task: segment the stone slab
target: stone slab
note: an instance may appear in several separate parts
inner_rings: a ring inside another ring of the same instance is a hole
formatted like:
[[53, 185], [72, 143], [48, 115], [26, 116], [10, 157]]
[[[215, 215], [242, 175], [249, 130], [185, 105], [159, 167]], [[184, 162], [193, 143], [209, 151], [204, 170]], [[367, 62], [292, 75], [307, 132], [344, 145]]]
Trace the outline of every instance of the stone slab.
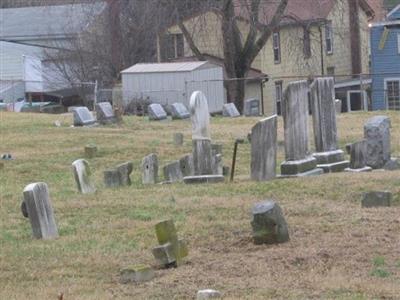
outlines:
[[260, 100], [258, 99], [252, 98], [244, 101], [244, 105], [243, 112], [246, 117], [256, 116], [260, 116]]
[[95, 105], [96, 115], [97, 119], [100, 124], [107, 124], [116, 123], [117, 121], [116, 117], [113, 110], [111, 103], [107, 102], [100, 102], [102, 103], [98, 103]]
[[363, 194], [361, 203], [363, 208], [378, 207], [387, 207], [391, 206], [392, 197], [392, 193], [385, 191], [371, 191]]
[[96, 122], [96, 120], [93, 115], [89, 110], [87, 107], [75, 107], [73, 110], [73, 120], [74, 126], [87, 126], [94, 125]]
[[355, 168], [347, 168], [343, 171], [348, 172], [358, 173], [365, 172], [371, 172], [372, 170], [372, 168], [368, 166], [366, 166], [362, 168], [353, 169]]
[[217, 183], [224, 182], [225, 179], [223, 175], [201, 175], [199, 176], [188, 176], [183, 178], [184, 182], [184, 183], [189, 184], [211, 183]]
[[310, 156], [306, 158], [301, 160], [285, 161], [280, 166], [282, 175], [295, 175], [299, 173], [303, 173], [309, 171], [317, 167], [317, 162], [315, 158], [311, 156]]
[[196, 295], [196, 300], [200, 300], [215, 299], [220, 299], [222, 298], [222, 294], [219, 291], [211, 289], [205, 289], [203, 290], [199, 290]]
[[72, 165], [73, 174], [77, 185], [78, 191], [82, 193], [83, 194], [88, 194], [96, 192], [96, 189], [94, 183], [92, 179], [92, 175], [91, 170], [89, 164], [86, 160], [82, 159], [78, 159], [73, 162]]
[[324, 173], [342, 172], [343, 171], [347, 168], [349, 167], [349, 161], [339, 161], [339, 162], [324, 164], [317, 164], [317, 168], [323, 169]]
[[139, 266], [134, 266], [123, 269], [120, 273], [120, 283], [125, 284], [133, 282], [139, 283], [149, 281], [155, 277], [155, 273], [153, 269], [149, 266], [143, 265], [137, 265]]
[[162, 120], [167, 119], [167, 114], [164, 109], [161, 105], [157, 103], [153, 103], [148, 106], [148, 111], [149, 119], [152, 120]]
[[390, 129], [391, 125], [390, 118], [386, 116], [375, 116], [366, 121], [364, 128], [364, 138], [367, 144], [367, 151], [366, 164], [374, 169], [378, 169], [381, 168], [390, 160], [391, 152]]
[[222, 114], [224, 117], [228, 117], [232, 118], [239, 117], [240, 115], [240, 114], [236, 107], [234, 103], [226, 103], [225, 105], [224, 103], [222, 110]]
[[324, 174], [324, 173], [323, 169], [317, 168], [316, 168], [309, 171], [304, 172], [295, 174], [293, 175], [284, 175], [282, 174], [277, 177], [281, 179], [288, 178], [305, 177], [312, 176], [316, 176]]
[[344, 153], [341, 149], [337, 150], [324, 152], [319, 152], [313, 153], [313, 157], [316, 158], [317, 162], [317, 164], [328, 164], [343, 161], [344, 159]]
[[185, 105], [182, 103], [176, 102], [178, 103], [173, 103], [171, 106], [171, 114], [173, 119], [185, 119], [190, 118], [190, 114]]

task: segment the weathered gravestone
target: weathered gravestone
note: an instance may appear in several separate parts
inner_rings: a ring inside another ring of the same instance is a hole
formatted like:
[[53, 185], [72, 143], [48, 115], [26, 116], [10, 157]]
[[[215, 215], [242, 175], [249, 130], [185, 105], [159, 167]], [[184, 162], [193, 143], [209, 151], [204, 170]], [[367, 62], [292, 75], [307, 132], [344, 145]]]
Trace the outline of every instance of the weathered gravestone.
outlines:
[[215, 175], [223, 175], [223, 168], [222, 149], [222, 145], [220, 144], [211, 144], [212, 160], [212, 174]]
[[142, 159], [142, 183], [145, 184], [153, 184], [157, 183], [158, 177], [158, 159], [156, 154], [151, 154]]
[[182, 146], [183, 144], [184, 137], [182, 133], [174, 133], [173, 137], [173, 141], [175, 146]]
[[108, 102], [100, 102], [102, 103], [98, 103], [95, 105], [96, 115], [97, 119], [100, 124], [105, 124], [116, 123], [117, 121], [112, 105]]
[[82, 159], [78, 159], [72, 163], [72, 167], [75, 180], [79, 191], [83, 194], [94, 193], [96, 190], [91, 178], [91, 171], [89, 165], [89, 164], [86, 160]]
[[392, 194], [392, 193], [384, 191], [370, 191], [372, 192], [367, 192], [363, 194], [362, 201], [362, 207], [368, 208], [371, 207], [387, 207], [391, 206]]
[[181, 263], [183, 258], [188, 255], [188, 249], [186, 243], [183, 239], [178, 239], [178, 238], [175, 226], [172, 220], [167, 220], [156, 224], [155, 228], [159, 246], [153, 248], [152, 252], [158, 264], [166, 268], [173, 267], [178, 267]]
[[307, 81], [299, 81], [290, 83], [285, 91], [282, 103], [282, 108], [284, 123], [284, 134], [285, 138], [284, 142], [285, 146], [285, 156], [286, 160], [281, 165], [281, 177], [303, 176], [318, 175], [323, 173], [322, 169], [316, 168], [317, 162], [315, 158], [309, 154], [308, 143], [309, 143], [308, 120], [308, 86]]
[[222, 294], [219, 291], [211, 289], [207, 289], [203, 290], [200, 290], [198, 291], [196, 296], [196, 300], [200, 300], [215, 299], [220, 299], [222, 298]]
[[58, 237], [58, 231], [50, 198], [48, 188], [46, 183], [32, 183], [24, 188], [23, 194], [24, 198], [22, 207], [24, 207], [23, 211], [24, 215], [28, 217], [30, 221], [32, 229], [33, 237], [39, 239], [50, 239]]
[[245, 100], [244, 105], [244, 115], [249, 117], [250, 116], [259, 116], [260, 114], [260, 102], [258, 99], [252, 98], [253, 99], [249, 99]]
[[391, 154], [390, 129], [391, 125], [390, 118], [386, 116], [376, 116], [371, 118], [365, 123], [364, 128], [364, 137], [367, 142], [367, 165], [374, 169], [378, 169], [383, 167], [390, 159]]
[[273, 201], [266, 201], [255, 204], [252, 210], [252, 219], [251, 223], [253, 231], [253, 238], [255, 244], [268, 244], [281, 243], [285, 242], [289, 240], [289, 236], [288, 227], [279, 205]]
[[138, 265], [136, 266], [128, 267], [121, 270], [120, 275], [120, 283], [125, 284], [133, 282], [138, 283], [148, 281], [154, 278], [155, 276], [154, 270], [150, 267], [145, 265]]
[[183, 175], [181, 170], [181, 166], [179, 161], [175, 161], [171, 163], [164, 166], [163, 171], [165, 180], [171, 183], [175, 182], [179, 182], [183, 180]]
[[73, 114], [74, 126], [87, 126], [92, 125], [96, 123], [96, 119], [94, 118], [92, 113], [91, 113], [87, 107], [75, 107], [73, 110]]
[[277, 117], [275, 114], [274, 116], [261, 120], [252, 128], [251, 135], [251, 180], [264, 181], [272, 179], [276, 177], [276, 166], [277, 144]]
[[184, 177], [189, 176], [193, 176], [194, 174], [194, 167], [192, 154], [190, 154], [183, 157], [179, 160], [181, 172]]
[[240, 115], [240, 114], [236, 107], [234, 103], [226, 103], [228, 104], [224, 104], [222, 110], [222, 115], [225, 117], [230, 117], [232, 118], [241, 116]]
[[392, 158], [384, 165], [384, 169], [389, 171], [400, 170], [400, 159], [398, 158]]
[[148, 111], [149, 119], [152, 120], [162, 120], [167, 119], [167, 114], [164, 109], [161, 105], [157, 103], [153, 103], [148, 106]]
[[365, 172], [370, 171], [373, 169], [372, 168], [366, 165], [367, 148], [367, 144], [365, 140], [361, 140], [363, 141], [356, 142], [347, 146], [348, 150], [350, 153], [350, 163], [349, 168], [344, 169], [347, 172]]
[[337, 129], [335, 103], [334, 80], [331, 78], [317, 78], [310, 87], [311, 91], [312, 112], [313, 118], [314, 138], [316, 151], [313, 155], [317, 161], [317, 167], [323, 169], [325, 173], [342, 171], [349, 166], [349, 161], [344, 160], [344, 152], [337, 147]]
[[173, 119], [185, 119], [190, 118], [190, 114], [189, 112], [183, 103], [179, 103], [179, 102], [171, 105], [171, 114]]
[[98, 149], [96, 145], [92, 144], [88, 144], [90, 145], [86, 145], [84, 149], [85, 155], [88, 158], [92, 158], [96, 156], [97, 152]]
[[131, 185], [130, 173], [131, 175], [133, 168], [133, 163], [131, 162], [127, 162], [119, 165], [115, 168], [104, 171], [104, 182], [107, 187], [114, 187], [127, 186]]
[[201, 175], [199, 176], [188, 176], [184, 177], [184, 183], [188, 184], [207, 183], [218, 183], [226, 181], [223, 175]]
[[335, 99], [335, 108], [336, 114], [341, 114], [342, 110], [342, 101], [339, 99]]

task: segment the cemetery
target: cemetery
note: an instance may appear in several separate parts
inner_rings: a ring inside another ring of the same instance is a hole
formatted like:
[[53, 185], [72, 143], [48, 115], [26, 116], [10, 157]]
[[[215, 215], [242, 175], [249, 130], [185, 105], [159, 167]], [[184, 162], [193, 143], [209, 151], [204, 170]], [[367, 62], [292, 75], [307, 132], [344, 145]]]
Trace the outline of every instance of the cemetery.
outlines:
[[[261, 116], [258, 99], [246, 99], [242, 117], [233, 104], [225, 104], [221, 115], [211, 117], [206, 95], [200, 91], [193, 91], [187, 105], [174, 103], [169, 114], [159, 103], [149, 105], [147, 116], [118, 116], [109, 102], [96, 104], [94, 114], [85, 107], [76, 108], [70, 113], [60, 115], [28, 114], [23, 118], [14, 113], [0, 112], [1, 152], [8, 154], [1, 161], [0, 217], [1, 263], [0, 298], [91, 299], [125, 298], [130, 299], [239, 299], [358, 299], [381, 298], [396, 299], [400, 293], [400, 113], [387, 111], [337, 114], [332, 78], [320, 78], [310, 85], [305, 80], [289, 83], [283, 98], [283, 115]], [[310, 89], [310, 104], [307, 94]]]

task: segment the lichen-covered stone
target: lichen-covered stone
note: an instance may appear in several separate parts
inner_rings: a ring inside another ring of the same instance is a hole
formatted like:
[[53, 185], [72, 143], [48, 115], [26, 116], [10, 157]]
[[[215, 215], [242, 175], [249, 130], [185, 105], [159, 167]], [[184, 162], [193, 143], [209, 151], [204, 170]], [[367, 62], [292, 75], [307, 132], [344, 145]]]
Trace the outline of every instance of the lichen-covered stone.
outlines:
[[392, 194], [392, 193], [385, 191], [370, 191], [372, 192], [367, 192], [363, 194], [362, 201], [362, 207], [368, 208], [371, 207], [387, 207], [391, 206]]
[[117, 121], [116, 117], [111, 104], [108, 102], [100, 102], [102, 103], [98, 103], [95, 105], [96, 115], [97, 119], [100, 124], [107, 124], [116, 123]]
[[174, 133], [173, 137], [173, 141], [175, 146], [181, 146], [183, 145], [184, 137], [182, 133]]
[[375, 169], [381, 168], [390, 160], [391, 152], [390, 129], [391, 125], [390, 118], [386, 116], [374, 116], [367, 121], [364, 126], [364, 137], [366, 141], [367, 145], [367, 165]]
[[184, 177], [189, 176], [193, 176], [194, 174], [194, 167], [193, 156], [190, 154], [183, 157], [179, 160], [181, 172]]
[[134, 282], [138, 283], [148, 281], [154, 278], [155, 276], [154, 270], [149, 266], [145, 265], [138, 265], [129, 267], [126, 268], [121, 270], [120, 275], [120, 283], [125, 284], [132, 282]]
[[89, 164], [86, 160], [82, 159], [78, 159], [72, 163], [72, 167], [74, 176], [78, 189], [82, 194], [86, 194], [93, 193], [97, 190], [96, 189], [92, 180], [91, 176], [92, 176]]
[[73, 110], [73, 116], [74, 126], [87, 126], [92, 125], [96, 123], [96, 120], [93, 115], [88, 109], [87, 107], [75, 107]]
[[158, 177], [158, 158], [156, 154], [151, 154], [142, 159], [142, 183], [145, 184], [153, 184], [157, 183]]
[[96, 156], [98, 150], [97, 146], [93, 144], [88, 144], [90, 145], [86, 145], [84, 149], [85, 155], [85, 157], [90, 158], [92, 158]]

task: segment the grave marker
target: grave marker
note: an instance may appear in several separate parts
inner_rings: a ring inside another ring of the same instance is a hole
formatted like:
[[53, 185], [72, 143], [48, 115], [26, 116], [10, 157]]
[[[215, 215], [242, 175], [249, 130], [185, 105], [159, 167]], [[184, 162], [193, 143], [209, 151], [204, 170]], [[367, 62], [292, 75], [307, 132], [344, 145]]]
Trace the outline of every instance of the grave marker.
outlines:
[[162, 120], [167, 119], [167, 114], [164, 109], [161, 105], [157, 103], [153, 103], [148, 106], [148, 111], [149, 119], [152, 120]]
[[222, 115], [225, 117], [229, 117], [233, 118], [241, 116], [240, 115], [240, 114], [236, 107], [234, 103], [226, 103], [228, 104], [224, 104], [222, 110]]
[[100, 102], [102, 103], [97, 103], [95, 106], [97, 120], [98, 120], [100, 124], [105, 124], [116, 123], [117, 121], [112, 105], [108, 102]]
[[244, 115], [249, 117], [250, 116], [260, 116], [260, 102], [258, 99], [252, 98], [250, 99], [245, 100], [244, 105]]
[[86, 160], [82, 159], [78, 159], [72, 163], [72, 167], [75, 180], [79, 191], [83, 194], [95, 193], [93, 192], [97, 191], [91, 178], [91, 171], [89, 165], [89, 164]]
[[350, 154], [350, 158], [351, 156], [349, 168], [344, 169], [347, 172], [363, 172], [372, 171], [372, 168], [366, 165], [367, 159], [366, 161], [367, 153], [367, 144], [365, 140], [361, 140], [363, 141], [356, 142], [352, 144], [350, 144], [349, 148]]
[[375, 169], [382, 168], [390, 159], [391, 153], [390, 129], [391, 125], [390, 118], [386, 116], [375, 116], [366, 121], [364, 128], [364, 137], [367, 143], [367, 165]]
[[158, 159], [156, 154], [151, 154], [142, 159], [142, 183], [145, 184], [153, 184], [157, 183], [158, 177]]
[[178, 102], [171, 105], [171, 114], [173, 119], [185, 119], [190, 118], [190, 114], [184, 104]]
[[73, 110], [73, 114], [74, 126], [88, 126], [92, 125], [96, 123], [96, 119], [94, 118], [92, 113], [91, 113], [87, 107], [75, 107]]
[[163, 171], [165, 180], [171, 183], [175, 182], [179, 182], [183, 180], [183, 175], [181, 170], [181, 166], [179, 161], [175, 161], [171, 163], [164, 166]]

